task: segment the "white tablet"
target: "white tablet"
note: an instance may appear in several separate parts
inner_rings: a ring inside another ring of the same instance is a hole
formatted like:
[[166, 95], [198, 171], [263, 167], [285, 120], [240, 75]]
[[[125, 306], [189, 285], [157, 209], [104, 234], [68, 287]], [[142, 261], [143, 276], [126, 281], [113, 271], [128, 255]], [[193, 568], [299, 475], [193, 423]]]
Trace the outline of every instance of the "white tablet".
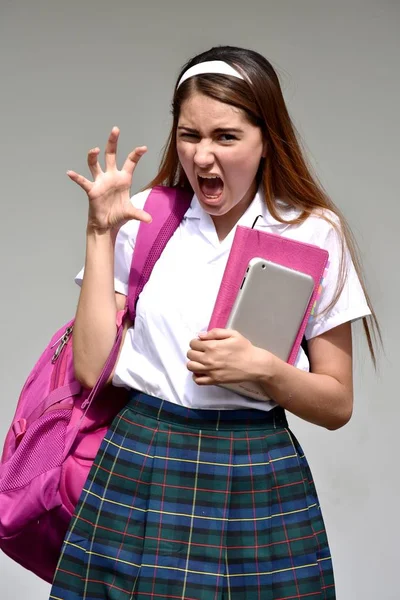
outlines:
[[[314, 288], [314, 281], [311, 276], [287, 267], [257, 257], [252, 259], [249, 263], [238, 294], [227, 323], [227, 328], [236, 330], [249, 340], [253, 345], [266, 349], [285, 361], [288, 359], [307, 308]], [[222, 386], [243, 395], [259, 399], [269, 399], [257, 384], [250, 382], [245, 382], [234, 384], [226, 384]]]

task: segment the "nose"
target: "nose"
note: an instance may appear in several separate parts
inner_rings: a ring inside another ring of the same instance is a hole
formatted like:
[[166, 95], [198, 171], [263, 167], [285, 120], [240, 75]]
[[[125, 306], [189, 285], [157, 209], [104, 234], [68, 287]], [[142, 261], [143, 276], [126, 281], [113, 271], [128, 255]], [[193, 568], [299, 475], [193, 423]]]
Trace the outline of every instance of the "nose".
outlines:
[[212, 149], [212, 142], [208, 140], [201, 140], [196, 144], [196, 148], [194, 156], [194, 161], [197, 166], [203, 169], [209, 167], [214, 163], [214, 155]]

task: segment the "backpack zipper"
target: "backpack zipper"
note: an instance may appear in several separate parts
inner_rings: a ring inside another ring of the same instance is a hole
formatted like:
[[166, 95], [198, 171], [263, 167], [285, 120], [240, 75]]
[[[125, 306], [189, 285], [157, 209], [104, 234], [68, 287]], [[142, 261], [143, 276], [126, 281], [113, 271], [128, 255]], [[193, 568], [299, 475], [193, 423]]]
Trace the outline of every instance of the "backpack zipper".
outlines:
[[73, 330], [73, 326], [69, 326], [65, 331], [62, 337], [60, 338], [59, 343], [53, 355], [51, 361], [53, 365], [58, 359], [61, 353], [68, 342]]
[[51, 360], [51, 364], [55, 365], [52, 377], [51, 385], [50, 387], [52, 391], [60, 386], [59, 375], [65, 361], [60, 359], [61, 355], [64, 355], [61, 357], [67, 359], [66, 347], [70, 340], [73, 329], [73, 326], [69, 326], [65, 331], [63, 335], [60, 340]]

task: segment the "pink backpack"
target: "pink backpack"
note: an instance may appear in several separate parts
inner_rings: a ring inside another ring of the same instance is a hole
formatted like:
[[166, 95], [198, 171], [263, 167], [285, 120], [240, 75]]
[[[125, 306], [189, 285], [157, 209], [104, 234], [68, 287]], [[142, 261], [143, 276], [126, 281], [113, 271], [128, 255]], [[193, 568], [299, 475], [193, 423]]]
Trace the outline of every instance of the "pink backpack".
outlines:
[[154, 218], [151, 224], [140, 225], [131, 267], [127, 305], [119, 325], [115, 343], [97, 383], [91, 391], [84, 389], [74, 377], [71, 340], [73, 321], [57, 331], [31, 372], [21, 392], [13, 422], [7, 434], [0, 464], [0, 548], [10, 557], [48, 582], [52, 581], [63, 539], [90, 468], [103, 438], [113, 419], [126, 402], [126, 390], [105, 384], [113, 369], [117, 357], [126, 315], [134, 320], [137, 299], [162, 251], [181, 221], [190, 204], [191, 194], [179, 189], [159, 186], [153, 189], [144, 207]]

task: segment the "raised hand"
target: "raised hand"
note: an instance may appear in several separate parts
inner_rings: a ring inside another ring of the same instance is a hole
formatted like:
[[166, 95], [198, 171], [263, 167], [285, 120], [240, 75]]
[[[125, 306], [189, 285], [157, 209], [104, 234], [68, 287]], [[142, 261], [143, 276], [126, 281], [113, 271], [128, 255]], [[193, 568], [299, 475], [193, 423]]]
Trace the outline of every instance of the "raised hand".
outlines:
[[128, 156], [120, 170], [118, 170], [116, 159], [118, 139], [120, 131], [114, 126], [108, 139], [105, 151], [105, 167], [103, 171], [98, 160], [100, 149], [94, 148], [88, 152], [88, 165], [93, 178], [93, 182], [73, 171], [67, 171], [67, 175], [83, 189], [87, 194], [89, 202], [88, 229], [100, 232], [111, 230], [117, 230], [129, 220], [134, 219], [145, 222], [151, 222], [151, 216], [144, 211], [134, 207], [130, 200], [130, 191], [132, 183], [133, 174], [140, 159], [148, 151], [145, 146], [135, 148]]

